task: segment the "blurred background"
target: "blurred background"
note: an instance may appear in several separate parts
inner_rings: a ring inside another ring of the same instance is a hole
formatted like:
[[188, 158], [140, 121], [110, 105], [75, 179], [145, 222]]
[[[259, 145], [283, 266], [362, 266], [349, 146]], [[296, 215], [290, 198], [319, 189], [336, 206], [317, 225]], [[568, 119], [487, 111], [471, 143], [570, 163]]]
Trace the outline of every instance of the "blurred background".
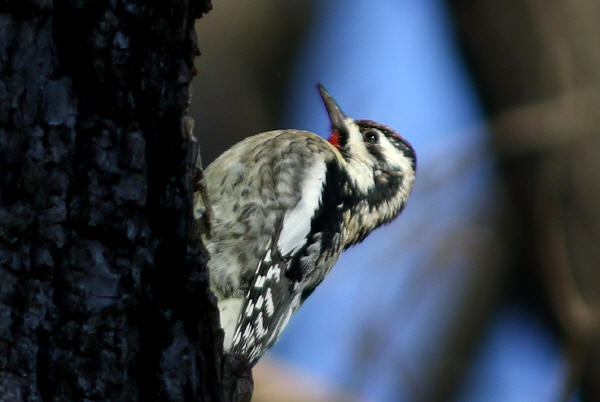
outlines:
[[409, 203], [401, 217], [344, 254], [332, 272], [296, 314], [279, 342], [254, 369], [255, 387], [254, 401], [600, 401], [600, 90], [600, 3], [596, 0], [449, 0], [293, 1], [214, 0], [214, 10], [197, 23], [200, 50], [192, 109], [201, 140], [204, 165], [245, 136], [277, 128], [307, 129], [328, 137], [329, 122], [314, 84], [323, 82], [349, 116], [374, 120], [393, 127], [413, 144], [419, 157], [417, 181]]

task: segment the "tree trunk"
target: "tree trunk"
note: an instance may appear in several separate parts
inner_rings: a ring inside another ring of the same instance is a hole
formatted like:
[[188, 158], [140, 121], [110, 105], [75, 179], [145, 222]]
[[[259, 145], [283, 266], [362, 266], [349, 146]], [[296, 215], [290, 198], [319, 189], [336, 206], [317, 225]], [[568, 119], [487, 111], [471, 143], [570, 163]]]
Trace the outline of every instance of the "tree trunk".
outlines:
[[187, 113], [189, 84], [194, 74], [193, 59], [197, 52], [193, 20], [210, 9], [210, 0], [172, 0], [150, 1], [126, 0], [0, 0], [0, 401], [65, 401], [88, 400], [144, 401], [192, 401], [249, 400], [252, 386], [249, 368], [239, 361], [231, 365], [223, 359], [218, 314], [207, 284], [205, 262], [192, 220], [192, 196], [198, 175], [195, 160], [198, 150]]

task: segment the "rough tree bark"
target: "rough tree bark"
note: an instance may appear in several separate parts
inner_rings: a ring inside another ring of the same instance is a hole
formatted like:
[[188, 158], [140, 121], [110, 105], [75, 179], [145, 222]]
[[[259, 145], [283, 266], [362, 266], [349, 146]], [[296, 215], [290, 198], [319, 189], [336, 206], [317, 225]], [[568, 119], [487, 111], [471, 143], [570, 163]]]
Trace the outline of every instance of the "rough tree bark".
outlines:
[[207, 286], [204, 263], [191, 223], [191, 200], [194, 184], [196, 143], [192, 141], [187, 118], [188, 88], [194, 73], [193, 59], [197, 52], [193, 20], [210, 9], [210, 0], [0, 0], [0, 401], [114, 400], [119, 401], [192, 401], [248, 400], [252, 386], [249, 369], [241, 365], [233, 367], [222, 358], [216, 308]]

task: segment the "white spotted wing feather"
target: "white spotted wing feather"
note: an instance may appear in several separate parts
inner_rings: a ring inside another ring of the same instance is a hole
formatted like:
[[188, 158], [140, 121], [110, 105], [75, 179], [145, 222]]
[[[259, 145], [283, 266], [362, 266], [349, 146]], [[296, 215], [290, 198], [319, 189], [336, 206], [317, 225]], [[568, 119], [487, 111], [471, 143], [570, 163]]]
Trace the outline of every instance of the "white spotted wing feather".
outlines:
[[[310, 292], [322, 279], [325, 274], [311, 275], [317, 262], [332, 267], [342, 249], [341, 239], [331, 237], [336, 245], [318, 261], [312, 250], [320, 252], [321, 235], [315, 232], [315, 219], [322, 206], [327, 177], [327, 162], [337, 157], [334, 149], [324, 140], [312, 133], [288, 130], [284, 132], [264, 133], [237, 144], [212, 163], [205, 172], [214, 213], [212, 237], [204, 239], [211, 256], [209, 263], [211, 288], [218, 298], [222, 326], [225, 332], [224, 350], [247, 356], [249, 361], [254, 362], [275, 342], [293, 314], [303, 301], [303, 292]], [[332, 232], [340, 232], [341, 219], [334, 219]], [[280, 154], [266, 153], [264, 149], [281, 150]], [[315, 152], [303, 152], [308, 148]]]

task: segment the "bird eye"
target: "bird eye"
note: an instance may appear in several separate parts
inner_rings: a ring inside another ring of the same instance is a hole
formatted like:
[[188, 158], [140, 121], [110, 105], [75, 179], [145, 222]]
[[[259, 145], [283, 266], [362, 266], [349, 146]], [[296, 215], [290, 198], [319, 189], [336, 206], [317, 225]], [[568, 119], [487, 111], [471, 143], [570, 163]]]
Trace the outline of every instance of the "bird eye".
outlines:
[[373, 130], [369, 130], [364, 133], [364, 138], [366, 142], [372, 144], [376, 144], [378, 141], [378, 135], [377, 131]]

